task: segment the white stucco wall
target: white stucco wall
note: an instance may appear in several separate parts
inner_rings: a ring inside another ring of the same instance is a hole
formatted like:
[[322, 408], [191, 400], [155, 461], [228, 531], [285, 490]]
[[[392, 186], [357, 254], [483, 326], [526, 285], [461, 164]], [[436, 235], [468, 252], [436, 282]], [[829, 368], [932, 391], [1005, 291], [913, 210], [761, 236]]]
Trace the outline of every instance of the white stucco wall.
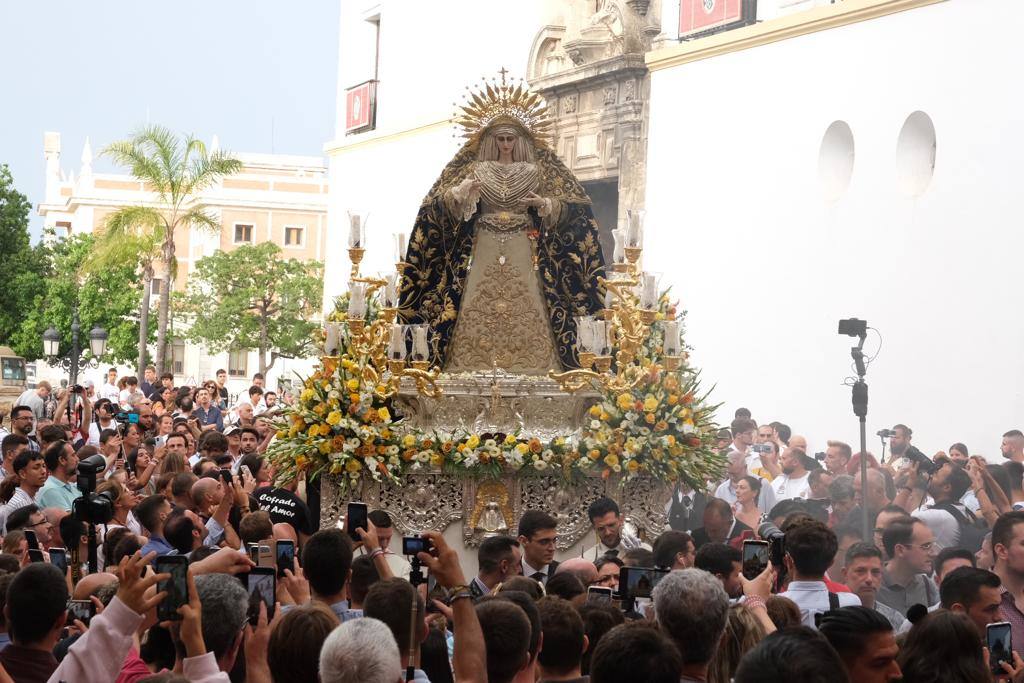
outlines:
[[[856, 446], [857, 427], [843, 379], [850, 375], [849, 338], [836, 336], [837, 320], [852, 316], [865, 318], [885, 336], [880, 356], [868, 369], [871, 396], [868, 433], [901, 421], [915, 429], [915, 444], [929, 454], [958, 440], [998, 462], [1000, 434], [1024, 424], [1021, 294], [1020, 159], [1024, 156], [1019, 70], [1024, 58], [1018, 31], [1024, 23], [1024, 5], [1003, 0], [951, 0], [943, 3], [653, 72], [649, 151], [647, 268], [662, 272], [689, 311], [688, 341], [695, 346], [694, 359], [724, 405], [719, 416], [727, 424], [737, 406], [749, 406], [758, 422], [780, 419], [809, 437], [811, 450], [823, 450], [827, 438], [840, 438]], [[896, 149], [903, 121], [917, 109], [930, 115], [937, 133], [935, 175], [921, 197], [901, 194]], [[856, 153], [850, 185], [836, 202], [826, 202], [818, 177], [819, 149], [824, 132], [835, 119], [849, 123]], [[873, 353], [879, 341], [871, 335], [866, 348]], [[871, 435], [868, 447], [877, 454], [879, 441]]]

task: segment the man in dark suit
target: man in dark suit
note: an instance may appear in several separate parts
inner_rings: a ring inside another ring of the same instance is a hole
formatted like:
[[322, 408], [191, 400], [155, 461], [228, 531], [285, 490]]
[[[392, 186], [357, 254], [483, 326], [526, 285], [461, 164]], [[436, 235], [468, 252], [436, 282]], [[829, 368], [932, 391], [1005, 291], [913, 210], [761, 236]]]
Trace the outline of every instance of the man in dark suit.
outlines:
[[709, 496], [702, 491], [695, 491], [681, 481], [674, 489], [670, 500], [667, 506], [667, 512], [669, 527], [673, 530], [691, 533], [703, 523], [703, 514]]
[[546, 584], [548, 579], [554, 574], [559, 563], [553, 559], [555, 554], [557, 538], [557, 521], [551, 515], [539, 510], [526, 510], [521, 517], [518, 526], [518, 540], [522, 549], [522, 574]]
[[703, 517], [703, 527], [695, 530], [691, 536], [697, 549], [709, 542], [726, 543], [743, 537], [744, 532], [749, 532], [748, 537], [753, 537], [753, 531], [749, 526], [734, 518], [731, 507], [726, 501], [716, 498], [712, 498], [707, 501]]

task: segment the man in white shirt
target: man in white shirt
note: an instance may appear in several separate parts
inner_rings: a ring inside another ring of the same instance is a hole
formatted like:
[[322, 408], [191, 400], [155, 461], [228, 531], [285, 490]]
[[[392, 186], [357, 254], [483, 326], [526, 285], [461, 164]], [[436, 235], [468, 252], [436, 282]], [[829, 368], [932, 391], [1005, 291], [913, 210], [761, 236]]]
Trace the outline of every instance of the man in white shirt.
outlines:
[[34, 503], [37, 494], [44, 484], [48, 474], [43, 455], [37, 451], [26, 451], [20, 453], [13, 461], [12, 468], [20, 480], [20, 484], [15, 490], [10, 500], [0, 508], [0, 528], [6, 534], [6, 519], [11, 513], [20, 508]]
[[36, 420], [45, 419], [46, 415], [45, 405], [51, 393], [51, 384], [44, 380], [39, 382], [34, 389], [29, 389], [22, 393], [13, 405], [22, 405], [30, 407]]
[[810, 488], [808, 480], [809, 474], [803, 463], [803, 458], [807, 456], [803, 451], [797, 448], [790, 447], [783, 452], [780, 461], [783, 474], [772, 481], [771, 486], [775, 494], [776, 500], [780, 501], [794, 498], [807, 499], [810, 493]]
[[628, 550], [639, 548], [651, 550], [651, 546], [641, 541], [637, 538], [623, 531], [623, 518], [615, 501], [605, 496], [594, 501], [588, 508], [588, 516], [599, 542], [583, 552], [582, 556], [593, 562], [607, 554], [620, 557]]
[[106, 398], [116, 404], [118, 404], [120, 391], [116, 385], [117, 377], [117, 372], [116, 368], [109, 368], [107, 375], [107, 382], [100, 387], [97, 391], [98, 398]]
[[99, 447], [100, 443], [100, 436], [103, 430], [110, 429], [116, 429], [117, 425], [113, 417], [117, 410], [116, 406], [110, 400], [101, 398], [94, 407], [94, 411], [96, 418], [89, 426], [88, 440], [87, 444]]
[[838, 550], [838, 542], [834, 532], [823, 523], [816, 520], [810, 520], [791, 526], [785, 535], [785, 555], [784, 562], [791, 579], [786, 591], [779, 594], [794, 601], [800, 610], [803, 625], [813, 628], [817, 627], [815, 616], [834, 608], [861, 605], [860, 597], [852, 593], [830, 593], [824, 581], [824, 576]]
[[[728, 454], [727, 463], [727, 479], [717, 487], [714, 496], [724, 500], [731, 505], [736, 503], [736, 498], [735, 486], [741, 479], [749, 474], [747, 460], [741, 452], [732, 451]], [[761, 490], [757, 503], [757, 508], [763, 512], [771, 511], [776, 502], [776, 497], [770, 482], [758, 476], [761, 482]]]

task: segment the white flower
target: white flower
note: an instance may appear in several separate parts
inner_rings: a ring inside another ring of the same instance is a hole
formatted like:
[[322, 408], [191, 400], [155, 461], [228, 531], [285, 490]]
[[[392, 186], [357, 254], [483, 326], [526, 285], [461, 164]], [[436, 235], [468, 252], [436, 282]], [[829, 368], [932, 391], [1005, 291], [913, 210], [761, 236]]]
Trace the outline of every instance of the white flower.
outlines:
[[636, 421], [639, 416], [636, 412], [631, 411], [624, 414], [624, 419], [631, 422]]
[[494, 448], [497, 446], [496, 441], [493, 439], [486, 439], [488, 440], [484, 441], [484, 446], [489, 449]]
[[364, 463], [366, 468], [372, 471], [376, 471], [378, 463], [377, 458], [370, 456], [365, 459]]
[[681, 430], [683, 433], [688, 434], [692, 433], [696, 430], [692, 423], [684, 423]]
[[534, 468], [538, 470], [538, 471], [542, 471], [547, 468], [548, 464], [545, 460], [535, 460], [533, 464]]
[[513, 450], [506, 454], [506, 462], [510, 465], [515, 468], [521, 467], [523, 463], [523, 459], [521, 454], [517, 450], [513, 449]]
[[355, 437], [349, 437], [346, 441], [346, 445], [355, 448], [361, 445], [361, 441]]
[[400, 465], [400, 461], [398, 457], [397, 456], [393, 456], [388, 459], [389, 464], [394, 467], [396, 467]]
[[328, 395], [328, 397], [332, 399], [338, 400], [342, 397], [341, 396], [340, 392], [336, 390], [331, 390]]
[[471, 451], [462, 453], [464, 454], [463, 465], [466, 467], [471, 467], [476, 465], [479, 461], [479, 456], [478, 451], [475, 450]]
[[550, 449], [545, 449], [541, 455], [543, 461], [547, 462], [551, 460], [555, 453]]
[[600, 429], [602, 424], [599, 420], [595, 419], [590, 422], [590, 428], [596, 430]]
[[422, 451], [417, 453], [415, 457], [418, 462], [424, 463], [428, 463], [430, 460], [430, 451]]
[[638, 431], [639, 431], [640, 434], [645, 436], [650, 434], [651, 432], [650, 428], [644, 427], [640, 427]]

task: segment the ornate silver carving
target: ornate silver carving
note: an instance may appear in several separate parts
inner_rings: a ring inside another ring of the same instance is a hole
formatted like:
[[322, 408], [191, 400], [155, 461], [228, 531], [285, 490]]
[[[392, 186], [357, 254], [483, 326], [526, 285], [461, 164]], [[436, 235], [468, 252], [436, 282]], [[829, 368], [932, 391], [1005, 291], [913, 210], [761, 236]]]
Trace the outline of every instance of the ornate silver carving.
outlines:
[[572, 94], [563, 98], [562, 103], [562, 114], [573, 114], [577, 112], [578, 98], [577, 94]]
[[575, 485], [571, 485], [558, 476], [548, 476], [524, 477], [520, 479], [520, 502], [522, 510], [533, 509], [543, 510], [555, 517], [558, 522], [558, 549], [565, 551], [590, 532], [591, 527], [586, 511], [590, 502], [604, 494], [605, 488], [605, 481], [597, 477], [586, 477]]
[[612, 105], [616, 103], [618, 90], [616, 85], [605, 86], [603, 90], [603, 103], [606, 105]]
[[663, 482], [649, 478], [635, 478], [620, 486], [611, 487], [607, 494], [618, 501], [623, 514], [636, 528], [641, 538], [650, 541], [662, 533], [668, 523], [666, 507], [671, 495], [671, 486]]

